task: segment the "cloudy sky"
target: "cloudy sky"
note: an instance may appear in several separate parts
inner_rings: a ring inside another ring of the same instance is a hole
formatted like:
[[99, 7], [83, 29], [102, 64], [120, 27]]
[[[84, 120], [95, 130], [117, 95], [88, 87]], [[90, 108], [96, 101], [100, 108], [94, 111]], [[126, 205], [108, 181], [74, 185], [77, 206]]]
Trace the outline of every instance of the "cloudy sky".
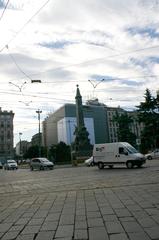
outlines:
[[[76, 84], [79, 84], [84, 104], [89, 98], [97, 97], [99, 101], [110, 106], [120, 106], [126, 109], [134, 109], [142, 100], [147, 87], [155, 97], [159, 83], [159, 0], [66, 0], [0, 0], [0, 107], [4, 110], [11, 110], [15, 113], [14, 122], [15, 144], [18, 140], [19, 132], [23, 132], [22, 139], [31, 140], [31, 135], [38, 132], [38, 123], [36, 110], [42, 110], [41, 119], [44, 119], [49, 113], [53, 112], [65, 103], [75, 103]], [[41, 80], [41, 83], [32, 83], [33, 80]]]

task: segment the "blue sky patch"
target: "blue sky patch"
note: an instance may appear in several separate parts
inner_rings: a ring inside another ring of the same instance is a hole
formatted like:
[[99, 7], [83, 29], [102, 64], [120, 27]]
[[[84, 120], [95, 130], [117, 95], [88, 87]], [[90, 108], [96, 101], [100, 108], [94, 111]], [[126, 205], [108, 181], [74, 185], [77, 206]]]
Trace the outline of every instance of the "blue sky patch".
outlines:
[[126, 29], [131, 35], [138, 35], [136, 34], [142, 35], [146, 35], [152, 38], [159, 38], [159, 32], [156, 31], [158, 30], [154, 27], [147, 27], [143, 28], [135, 27], [131, 27]]
[[90, 76], [90, 80], [93, 79], [91, 80], [98, 81], [96, 82], [103, 80], [101, 79], [105, 79], [105, 81], [110, 82], [113, 80], [117, 80], [119, 78], [115, 78], [111, 76], [108, 76], [104, 75], [106, 76], [102, 75], [92, 75]]
[[116, 77], [112, 76], [108, 76], [96, 75], [92, 75], [91, 77], [92, 81], [96, 82], [97, 83], [98, 81], [102, 81], [103, 78], [104, 80], [104, 82], [112, 82], [114, 79], [114, 81], [119, 80], [121, 84], [123, 84], [129, 86], [139, 86], [143, 84], [141, 81], [140, 83], [138, 79], [138, 82], [134, 80], [123, 78]]
[[0, 0], [0, 9], [5, 7], [4, 2], [1, 1], [3, 0]]
[[40, 46], [52, 49], [62, 49], [66, 46], [72, 44], [72, 42], [66, 41], [58, 41], [54, 42], [47, 42], [39, 43]]

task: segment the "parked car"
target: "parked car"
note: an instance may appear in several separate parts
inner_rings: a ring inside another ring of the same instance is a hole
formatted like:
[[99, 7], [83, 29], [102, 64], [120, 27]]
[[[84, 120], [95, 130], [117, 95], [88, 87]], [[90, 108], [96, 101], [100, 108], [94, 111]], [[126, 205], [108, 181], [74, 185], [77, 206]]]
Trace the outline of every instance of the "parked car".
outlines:
[[94, 166], [93, 157], [94, 156], [90, 157], [90, 158], [85, 160], [85, 165], [88, 166]]
[[0, 169], [3, 169], [3, 166], [1, 162], [0, 163]]
[[32, 170], [36, 169], [41, 170], [48, 169], [52, 170], [54, 167], [54, 166], [53, 162], [51, 162], [46, 158], [33, 158], [32, 160], [31, 158], [30, 165], [30, 169]]
[[151, 160], [155, 158], [159, 158], [159, 149], [155, 149], [155, 150], [146, 154], [145, 153], [145, 157], [149, 160]]
[[18, 167], [17, 162], [14, 160], [6, 160], [8, 161], [4, 164], [4, 168], [5, 170], [9, 170], [14, 169], [12, 170], [16, 169], [17, 171]]

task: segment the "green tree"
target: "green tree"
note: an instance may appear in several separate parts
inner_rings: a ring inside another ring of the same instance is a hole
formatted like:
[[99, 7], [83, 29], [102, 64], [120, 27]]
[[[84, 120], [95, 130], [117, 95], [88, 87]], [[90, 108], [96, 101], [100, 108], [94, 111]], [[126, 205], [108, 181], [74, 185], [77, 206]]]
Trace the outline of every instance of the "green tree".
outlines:
[[116, 116], [114, 116], [113, 121], [117, 122], [118, 126], [118, 130], [117, 132], [118, 136], [118, 140], [122, 142], [127, 142], [131, 144], [136, 147], [136, 136], [135, 134], [131, 132], [130, 127], [133, 122], [133, 120], [130, 116], [129, 117], [127, 113], [124, 113], [119, 115], [118, 111], [117, 113], [116, 111]]
[[159, 147], [159, 122], [158, 103], [158, 97], [153, 97], [149, 89], [146, 89], [144, 96], [145, 100], [144, 102], [140, 102], [140, 104], [141, 105], [137, 106], [138, 110], [138, 118], [140, 123], [142, 122], [144, 126], [143, 130], [141, 134], [141, 149], [145, 152], [148, 150], [153, 149], [157, 147]]
[[71, 159], [70, 146], [65, 144], [64, 142], [60, 142], [56, 145], [52, 145], [50, 149], [49, 150], [49, 158], [52, 159], [58, 164], [66, 162], [71, 162]]
[[[30, 159], [35, 157], [39, 157], [39, 146], [38, 145], [34, 145], [34, 146], [29, 147], [27, 151], [24, 156], [25, 159], [29, 158]], [[46, 157], [47, 155], [47, 151], [45, 147], [41, 147], [41, 157]]]

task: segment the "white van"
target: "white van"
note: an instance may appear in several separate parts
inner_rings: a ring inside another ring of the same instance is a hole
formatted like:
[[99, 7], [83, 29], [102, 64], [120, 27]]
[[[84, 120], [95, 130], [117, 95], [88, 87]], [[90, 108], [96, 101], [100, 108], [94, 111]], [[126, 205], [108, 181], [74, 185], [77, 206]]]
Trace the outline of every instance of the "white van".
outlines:
[[143, 154], [139, 153], [133, 146], [126, 142], [114, 142], [116, 143], [111, 143], [95, 144], [93, 150], [93, 160], [95, 165], [98, 165], [99, 170], [104, 168], [104, 166], [108, 166], [112, 169], [114, 165], [122, 164], [124, 164], [128, 167], [126, 168], [132, 168], [136, 165], [137, 167], [141, 167], [146, 161], [146, 159]]

